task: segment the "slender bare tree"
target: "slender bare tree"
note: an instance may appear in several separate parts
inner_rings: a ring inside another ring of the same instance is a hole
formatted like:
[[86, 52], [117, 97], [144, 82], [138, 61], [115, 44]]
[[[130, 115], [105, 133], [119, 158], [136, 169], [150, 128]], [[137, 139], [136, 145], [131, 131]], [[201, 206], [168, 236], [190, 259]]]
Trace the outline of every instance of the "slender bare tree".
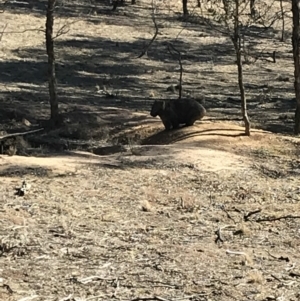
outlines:
[[293, 19], [292, 42], [293, 49], [294, 71], [294, 86], [296, 99], [296, 103], [295, 120], [294, 132], [296, 135], [300, 134], [300, 73], [299, 42], [300, 41], [299, 36], [300, 32], [299, 19], [300, 1], [298, 0], [292, 0], [292, 9]]
[[249, 118], [247, 112], [247, 104], [244, 85], [243, 76], [242, 54], [241, 52], [242, 50], [241, 44], [240, 25], [239, 21], [240, 15], [240, 7], [239, 0], [235, 0], [234, 21], [234, 34], [232, 38], [232, 40], [234, 45], [236, 56], [236, 60], [238, 71], [238, 80], [240, 92], [241, 100], [241, 106], [242, 116], [244, 121], [245, 127], [245, 134], [250, 137], [250, 123]]
[[57, 94], [57, 89], [55, 67], [55, 57], [54, 48], [53, 33], [54, 15], [53, 17], [56, 1], [57, 0], [48, 0], [47, 14], [46, 19], [46, 47], [48, 58], [48, 74], [49, 94], [50, 98], [51, 116], [51, 120], [54, 125], [58, 125], [59, 119], [59, 110]]

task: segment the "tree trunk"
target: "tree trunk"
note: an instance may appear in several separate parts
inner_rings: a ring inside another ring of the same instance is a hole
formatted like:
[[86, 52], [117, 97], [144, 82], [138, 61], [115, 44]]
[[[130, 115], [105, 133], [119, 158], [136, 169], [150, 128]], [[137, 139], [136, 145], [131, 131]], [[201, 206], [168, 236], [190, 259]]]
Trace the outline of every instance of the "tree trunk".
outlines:
[[241, 45], [240, 29], [239, 24], [239, 0], [235, 0], [235, 5], [236, 3], [235, 10], [234, 32], [233, 42], [236, 54], [238, 71], [238, 80], [240, 92], [241, 100], [241, 106], [242, 116], [244, 121], [245, 127], [245, 134], [250, 137], [250, 123], [249, 118], [247, 112], [247, 104], [243, 80], [243, 68], [242, 64]]
[[252, 18], [255, 18], [255, 13], [256, 15], [255, 8], [255, 0], [250, 0], [250, 14]]
[[285, 25], [285, 19], [283, 5], [283, 0], [280, 0], [281, 17], [282, 21], [282, 26], [281, 35], [281, 39], [282, 43], [284, 41]]
[[187, 0], [182, 0], [183, 8], [183, 14], [184, 16], [188, 16], [188, 15]]
[[299, 48], [299, 9], [300, 1], [298, 0], [292, 0], [293, 25], [292, 38], [293, 53], [294, 67], [294, 86], [296, 99], [296, 103], [295, 120], [294, 132], [296, 135], [300, 134], [300, 69]]
[[46, 21], [46, 46], [48, 58], [48, 75], [49, 91], [51, 111], [51, 120], [55, 126], [58, 124], [59, 117], [59, 113], [57, 95], [56, 86], [55, 63], [54, 47], [53, 38], [53, 25], [54, 21], [53, 14], [55, 6], [56, 0], [48, 0], [47, 16]]

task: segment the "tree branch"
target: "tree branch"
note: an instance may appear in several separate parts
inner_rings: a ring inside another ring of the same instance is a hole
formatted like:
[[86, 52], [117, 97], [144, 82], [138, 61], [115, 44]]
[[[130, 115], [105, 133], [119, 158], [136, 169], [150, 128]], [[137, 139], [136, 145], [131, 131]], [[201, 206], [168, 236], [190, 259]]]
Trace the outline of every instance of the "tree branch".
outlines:
[[4, 140], [5, 139], [13, 137], [26, 135], [29, 134], [38, 132], [44, 130], [44, 128], [42, 128], [38, 129], [29, 131], [16, 133], [4, 135], [5, 136], [0, 136], [0, 141]]
[[142, 57], [146, 54], [147, 54], [148, 51], [152, 44], [156, 38], [158, 34], [158, 25], [157, 25], [155, 16], [156, 12], [156, 5], [154, 5], [154, 0], [152, 0], [152, 20], [154, 24], [155, 28], [155, 32], [153, 37], [149, 43], [144, 49], [142, 52], [137, 58], [141, 58]]

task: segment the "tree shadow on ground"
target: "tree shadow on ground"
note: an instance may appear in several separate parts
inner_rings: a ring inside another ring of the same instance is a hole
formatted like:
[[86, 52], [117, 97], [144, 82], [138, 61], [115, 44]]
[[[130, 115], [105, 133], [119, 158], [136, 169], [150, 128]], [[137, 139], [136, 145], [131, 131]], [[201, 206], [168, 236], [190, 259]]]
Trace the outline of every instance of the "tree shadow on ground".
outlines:
[[[94, 128], [108, 126], [111, 119], [116, 125], [126, 123], [127, 117], [112, 114], [109, 110], [112, 107], [142, 111], [149, 111], [152, 99], [176, 98], [178, 94], [167, 93], [167, 89], [170, 85], [177, 84], [179, 75], [177, 57], [170, 54], [167, 49], [167, 43], [171, 43], [181, 52], [184, 69], [183, 91], [189, 93], [194, 91], [204, 96], [208, 110], [212, 116], [219, 115], [240, 116], [239, 92], [237, 82], [234, 51], [230, 39], [199, 45], [198, 37], [217, 37], [217, 33], [203, 23], [191, 23], [186, 26], [191, 30], [192, 39], [187, 40], [184, 36], [175, 38], [165, 38], [159, 35], [149, 50], [148, 55], [140, 59], [136, 58], [150, 39], [136, 38], [132, 42], [121, 41], [117, 35], [114, 39], [77, 34], [64, 38], [63, 36], [56, 40], [58, 92], [62, 113], [66, 119], [70, 118], [70, 125], [64, 136], [74, 139], [85, 139], [84, 131], [90, 127], [93, 134]], [[5, 85], [15, 87], [2, 92], [3, 103], [1, 116], [7, 121], [1, 127], [6, 130], [18, 125], [23, 128], [21, 121], [24, 117], [34, 123], [49, 116], [47, 84], [47, 59], [44, 48], [22, 48], [12, 52], [21, 60], [0, 61], [1, 70], [0, 79]], [[277, 84], [272, 93], [280, 95], [277, 99], [271, 97], [263, 101], [255, 97], [257, 90], [269, 85], [268, 79], [264, 79], [257, 84], [246, 84], [246, 91], [249, 95], [248, 106], [251, 119], [265, 129], [279, 130], [289, 130], [290, 111], [294, 109], [290, 102], [282, 96], [286, 94], [288, 84], [282, 85]], [[77, 12], [85, 13], [84, 19], [97, 25], [110, 24], [131, 28], [135, 26], [148, 25], [153, 27], [150, 6], [136, 6], [120, 8], [119, 12], [126, 12], [126, 14], [111, 14], [102, 18], [93, 16], [86, 11], [94, 6], [100, 11], [107, 6], [104, 2], [96, 2], [82, 1], [69, 3], [58, 9], [58, 16], [78, 17]], [[16, 1], [10, 4], [12, 10], [44, 15], [46, 1], [30, 1], [26, 4]], [[287, 123], [278, 118], [278, 123], [285, 123], [280, 127], [276, 127], [275, 117], [283, 112], [289, 112]], [[163, 20], [174, 21], [174, 25], [182, 25], [183, 21], [178, 21], [176, 16], [170, 17], [163, 13], [159, 16]], [[262, 38], [269, 39], [276, 33], [271, 30]], [[80, 110], [75, 120], [72, 116], [71, 110]], [[257, 34], [258, 28], [252, 27], [253, 35]], [[250, 75], [251, 71], [245, 71], [245, 80]], [[99, 138], [105, 133], [101, 132], [93, 136]], [[149, 10], [149, 15], [145, 16], [145, 10]], [[263, 108], [264, 102], [268, 104], [267, 108]], [[150, 97], [150, 92], [154, 91], [154, 95]], [[212, 67], [208, 66], [212, 61]], [[29, 9], [30, 4], [34, 7]], [[200, 83], [205, 80], [205, 84]]]
[[51, 170], [52, 169], [39, 166], [33, 166], [35, 167], [27, 166], [23, 166], [21, 167], [17, 165], [13, 165], [11, 166], [0, 170], [0, 180], [2, 176], [3, 177], [22, 177], [30, 175], [42, 177], [48, 177], [51, 172]]
[[[182, 132], [188, 127], [183, 126], [177, 130], [167, 131], [163, 130], [148, 137], [143, 140], [141, 144], [144, 145], [166, 145], [171, 144], [185, 140], [190, 138], [209, 135], [210, 136], [215, 136], [222, 137], [220, 136], [229, 137], [235, 137], [246, 136], [241, 130], [235, 129], [227, 129], [225, 130], [221, 128], [220, 129], [204, 130], [189, 132]], [[213, 133], [217, 131], [220, 132], [224, 131], [228, 132], [223, 134], [221, 133]], [[198, 143], [205, 145], [206, 141], [201, 141]], [[232, 132], [234, 133], [227, 133]]]

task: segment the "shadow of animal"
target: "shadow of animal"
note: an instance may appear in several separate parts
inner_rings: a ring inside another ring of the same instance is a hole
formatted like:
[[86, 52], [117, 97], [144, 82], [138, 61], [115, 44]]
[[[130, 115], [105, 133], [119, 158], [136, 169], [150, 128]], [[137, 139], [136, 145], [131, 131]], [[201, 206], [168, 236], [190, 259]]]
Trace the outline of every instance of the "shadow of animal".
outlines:
[[181, 124], [185, 124], [187, 126], [192, 126], [197, 120], [201, 120], [206, 114], [206, 109], [199, 103], [195, 100], [191, 99], [185, 100], [179, 99], [177, 100], [173, 100], [167, 101], [161, 100], [157, 100], [153, 103], [150, 114], [153, 117], [159, 116], [163, 123], [166, 130], [177, 129]]

